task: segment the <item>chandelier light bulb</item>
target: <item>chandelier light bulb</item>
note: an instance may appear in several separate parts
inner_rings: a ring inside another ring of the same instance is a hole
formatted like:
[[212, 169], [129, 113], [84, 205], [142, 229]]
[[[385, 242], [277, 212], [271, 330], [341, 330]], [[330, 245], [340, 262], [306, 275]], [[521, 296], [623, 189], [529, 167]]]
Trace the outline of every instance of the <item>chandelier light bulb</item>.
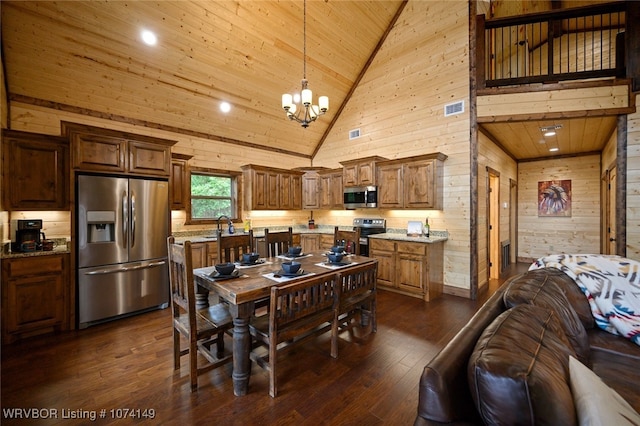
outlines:
[[309, 89], [303, 89], [301, 93], [301, 100], [303, 104], [303, 105], [308, 106], [312, 103], [312, 91]]
[[327, 111], [329, 107], [329, 100], [327, 96], [320, 96], [318, 101], [318, 105], [321, 112], [323, 112], [323, 113]]
[[292, 99], [292, 95], [288, 94], [283, 94], [282, 97], [282, 108], [286, 110], [289, 110], [293, 104]]

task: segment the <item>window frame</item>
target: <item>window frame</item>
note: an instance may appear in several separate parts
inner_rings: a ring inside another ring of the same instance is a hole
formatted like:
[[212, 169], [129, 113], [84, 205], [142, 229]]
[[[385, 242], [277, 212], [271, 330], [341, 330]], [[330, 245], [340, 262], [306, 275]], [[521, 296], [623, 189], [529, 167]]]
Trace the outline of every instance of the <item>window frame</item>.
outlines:
[[197, 219], [192, 217], [192, 201], [191, 184], [192, 174], [225, 177], [231, 177], [232, 192], [231, 199], [233, 213], [231, 219], [233, 223], [241, 223], [242, 211], [242, 205], [240, 201], [242, 198], [242, 173], [228, 170], [193, 167], [190, 167], [188, 173], [188, 199], [185, 207], [186, 211], [186, 220], [185, 224], [191, 225], [198, 224], [217, 224], [217, 218]]

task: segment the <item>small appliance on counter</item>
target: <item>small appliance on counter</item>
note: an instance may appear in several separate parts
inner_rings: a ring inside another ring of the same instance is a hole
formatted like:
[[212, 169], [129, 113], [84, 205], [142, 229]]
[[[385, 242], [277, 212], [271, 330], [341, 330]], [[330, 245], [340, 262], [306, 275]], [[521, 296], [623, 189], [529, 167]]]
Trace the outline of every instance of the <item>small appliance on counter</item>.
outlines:
[[21, 252], [32, 252], [41, 249], [41, 232], [43, 223], [42, 219], [28, 219], [26, 220], [17, 219], [11, 220], [12, 242], [12, 251]]

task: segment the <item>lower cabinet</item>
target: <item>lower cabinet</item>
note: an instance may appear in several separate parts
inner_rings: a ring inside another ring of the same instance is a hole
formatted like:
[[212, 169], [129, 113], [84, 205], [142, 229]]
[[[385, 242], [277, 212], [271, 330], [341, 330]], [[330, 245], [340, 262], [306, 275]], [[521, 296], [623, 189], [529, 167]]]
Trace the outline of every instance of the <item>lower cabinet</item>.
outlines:
[[217, 261], [217, 242], [213, 241], [214, 242], [192, 243], [191, 247], [192, 249], [192, 263], [194, 269], [199, 268], [216, 265]]
[[7, 259], [2, 259], [2, 343], [11, 343], [19, 339], [54, 331], [69, 329], [70, 318], [69, 287], [69, 254], [50, 254], [52, 255], [35, 256]]
[[378, 286], [387, 289], [422, 298], [429, 301], [441, 295], [443, 288], [443, 243], [426, 243], [398, 241], [369, 238], [369, 256], [378, 259]]
[[310, 253], [308, 252], [318, 251], [320, 248], [320, 234], [300, 234], [300, 245], [304, 253]]

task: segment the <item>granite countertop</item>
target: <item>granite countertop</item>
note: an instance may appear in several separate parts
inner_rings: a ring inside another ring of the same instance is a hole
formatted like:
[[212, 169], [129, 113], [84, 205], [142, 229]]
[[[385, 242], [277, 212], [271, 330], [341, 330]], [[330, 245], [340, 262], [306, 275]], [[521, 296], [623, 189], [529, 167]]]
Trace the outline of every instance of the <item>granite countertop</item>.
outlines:
[[[217, 237], [215, 235], [215, 230], [210, 231], [188, 231], [182, 232], [178, 231], [173, 233], [176, 243], [180, 244], [186, 241], [190, 241], [194, 243], [212, 242], [217, 241]], [[317, 227], [314, 229], [310, 229], [305, 226], [293, 226], [293, 234], [333, 234], [335, 226], [322, 225]], [[253, 234], [254, 238], [264, 238], [264, 228], [253, 228]], [[281, 226], [267, 227], [272, 232], [277, 232], [286, 231], [289, 227]], [[241, 235], [245, 234], [244, 231], [237, 231], [232, 235]], [[351, 230], [353, 227], [340, 227], [340, 229]], [[224, 233], [225, 236], [230, 234]]]
[[431, 231], [429, 237], [419, 236], [411, 236], [407, 235], [405, 229], [405, 232], [389, 232], [377, 234], [369, 235], [369, 238], [399, 241], [414, 242], [429, 244], [443, 242], [448, 240], [448, 232], [444, 231]]
[[53, 250], [48, 251], [38, 250], [31, 252], [9, 252], [5, 249], [1, 251], [0, 256], [1, 259], [8, 259], [30, 257], [43, 256], [61, 254], [67, 254], [71, 252], [67, 247], [66, 243], [62, 244], [58, 244]]

